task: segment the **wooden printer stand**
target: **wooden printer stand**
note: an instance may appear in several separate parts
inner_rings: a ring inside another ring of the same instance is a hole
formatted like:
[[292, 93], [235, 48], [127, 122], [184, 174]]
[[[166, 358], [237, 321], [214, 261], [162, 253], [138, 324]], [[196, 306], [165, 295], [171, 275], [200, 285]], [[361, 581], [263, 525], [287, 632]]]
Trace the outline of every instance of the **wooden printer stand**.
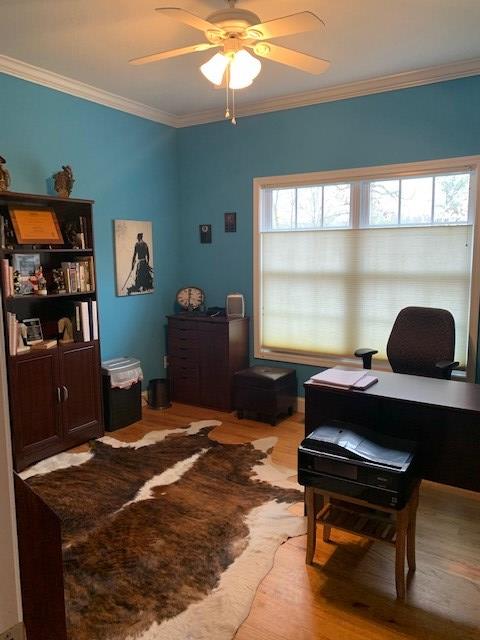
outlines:
[[[412, 492], [410, 498], [404, 508], [399, 510], [387, 507], [374, 505], [362, 500], [309, 486], [305, 487], [305, 496], [308, 525], [306, 563], [312, 565], [315, 552], [317, 523], [323, 524], [323, 542], [330, 542], [330, 529], [335, 528], [362, 536], [375, 541], [386, 542], [396, 547], [395, 572], [396, 590], [398, 599], [404, 599], [406, 590], [405, 575], [405, 554], [407, 558], [409, 570], [415, 572], [415, 529], [419, 490], [418, 482]], [[317, 494], [323, 497], [323, 507], [318, 508]]]

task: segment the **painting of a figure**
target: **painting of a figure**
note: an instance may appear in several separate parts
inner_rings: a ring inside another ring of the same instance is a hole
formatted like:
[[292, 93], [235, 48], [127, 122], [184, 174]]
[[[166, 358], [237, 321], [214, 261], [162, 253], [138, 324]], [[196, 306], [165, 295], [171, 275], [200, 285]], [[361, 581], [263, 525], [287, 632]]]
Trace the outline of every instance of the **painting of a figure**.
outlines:
[[118, 296], [124, 296], [150, 293], [154, 292], [153, 250], [152, 243], [152, 223], [148, 221], [124, 220], [115, 220], [116, 283]]

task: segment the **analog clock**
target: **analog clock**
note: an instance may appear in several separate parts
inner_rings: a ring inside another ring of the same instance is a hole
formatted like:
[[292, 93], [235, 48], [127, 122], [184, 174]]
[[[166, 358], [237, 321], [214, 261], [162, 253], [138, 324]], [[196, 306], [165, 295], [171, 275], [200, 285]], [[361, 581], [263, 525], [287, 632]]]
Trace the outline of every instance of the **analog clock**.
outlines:
[[203, 290], [197, 287], [184, 287], [179, 290], [176, 295], [176, 301], [183, 309], [191, 311], [198, 309], [204, 303], [205, 297]]

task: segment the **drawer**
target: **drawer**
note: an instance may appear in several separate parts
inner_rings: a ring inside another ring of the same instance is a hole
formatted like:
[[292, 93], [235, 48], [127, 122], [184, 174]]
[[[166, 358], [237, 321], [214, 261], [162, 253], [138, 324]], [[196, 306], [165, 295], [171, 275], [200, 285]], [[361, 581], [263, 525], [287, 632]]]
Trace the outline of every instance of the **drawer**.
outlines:
[[183, 320], [169, 319], [168, 324], [169, 331], [171, 330], [192, 331], [196, 331], [198, 324], [195, 320]]
[[198, 380], [199, 378], [199, 367], [196, 362], [192, 362], [190, 358], [182, 358], [173, 356], [170, 356], [169, 361], [169, 368], [172, 376], [180, 376], [187, 378]]

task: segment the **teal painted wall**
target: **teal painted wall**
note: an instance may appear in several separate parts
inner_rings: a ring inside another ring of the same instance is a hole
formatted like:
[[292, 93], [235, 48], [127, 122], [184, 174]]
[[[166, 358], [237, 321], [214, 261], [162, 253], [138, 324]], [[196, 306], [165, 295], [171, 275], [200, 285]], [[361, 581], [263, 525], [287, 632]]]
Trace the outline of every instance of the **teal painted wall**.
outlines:
[[[441, 83], [240, 119], [236, 128], [227, 122], [217, 123], [183, 129], [178, 132], [181, 250], [185, 258], [180, 264], [180, 283], [199, 285], [205, 289], [208, 305], [223, 305], [227, 292], [238, 291], [245, 293], [249, 315], [252, 308], [253, 251], [252, 240], [252, 182], [255, 177], [390, 164], [460, 156], [480, 153], [480, 76]], [[224, 211], [237, 211], [237, 234], [225, 234], [223, 230], [223, 215]], [[213, 244], [200, 245], [198, 227], [202, 223], [211, 223], [213, 227]], [[310, 367], [297, 366], [299, 384], [308, 378], [315, 369]]]
[[[125, 355], [135, 355], [142, 360], [146, 380], [163, 375], [164, 334], [163, 329], [165, 313], [171, 312], [177, 281], [177, 254], [176, 247], [178, 228], [176, 145], [176, 133], [174, 129], [11, 77], [0, 73], [0, 154], [6, 157], [12, 180], [12, 190], [35, 193], [47, 193], [47, 179], [64, 164], [71, 164], [76, 180], [72, 196], [95, 200], [94, 219], [101, 333], [103, 359]], [[115, 295], [113, 219], [152, 220], [153, 226], [156, 287], [154, 294], [120, 298]]]
[[[240, 290], [247, 298], [247, 311], [251, 314], [253, 269], [252, 186], [253, 177], [335, 169], [480, 154], [480, 76], [240, 119], [237, 128], [226, 122], [175, 130], [121, 112], [0, 74], [0, 153], [7, 158], [15, 191], [46, 193], [46, 179], [64, 163], [72, 164], [76, 179], [73, 196], [95, 199], [95, 228], [103, 359], [125, 354], [141, 357], [147, 379], [163, 375], [164, 315], [172, 311], [175, 291], [184, 284], [197, 284], [206, 290], [208, 305], [223, 305], [226, 293]], [[112, 220], [116, 218], [153, 220], [156, 290], [152, 295], [118, 299], [115, 294]], [[223, 233], [223, 212], [237, 210], [237, 234]], [[213, 244], [200, 245], [198, 224], [213, 224]], [[315, 370], [311, 367], [297, 366], [299, 384]]]

